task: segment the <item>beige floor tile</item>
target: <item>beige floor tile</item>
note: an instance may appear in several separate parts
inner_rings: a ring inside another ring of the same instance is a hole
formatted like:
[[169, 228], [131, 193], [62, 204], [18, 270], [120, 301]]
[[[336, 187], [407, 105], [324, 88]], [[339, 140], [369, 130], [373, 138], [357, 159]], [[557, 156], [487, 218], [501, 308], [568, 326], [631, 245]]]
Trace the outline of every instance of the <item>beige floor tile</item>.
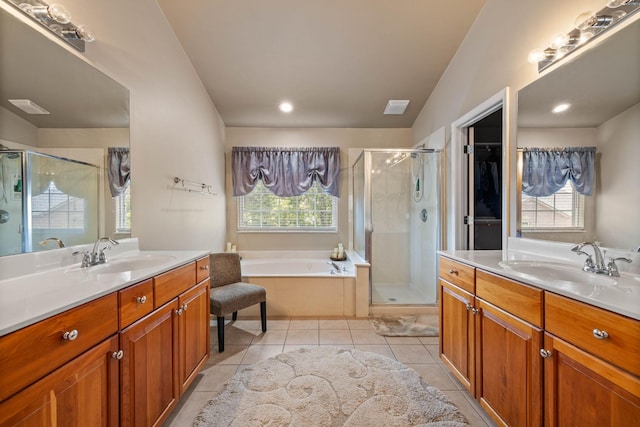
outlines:
[[319, 329], [319, 323], [318, 319], [291, 319], [290, 323], [289, 330], [294, 329], [298, 330], [299, 329], [303, 329], [307, 330], [312, 329]]
[[391, 359], [396, 360], [395, 356], [391, 350], [388, 344], [381, 344], [367, 345], [357, 344], [353, 347], [358, 350], [363, 351], [374, 353], [387, 357]]
[[349, 330], [322, 330], [322, 328], [319, 332], [319, 341], [320, 345], [341, 344], [353, 344], [351, 334]]
[[289, 352], [296, 351], [300, 349], [312, 349], [320, 347], [318, 345], [308, 344], [285, 344], [284, 346], [283, 353]]
[[416, 337], [391, 337], [387, 336], [386, 338], [385, 336], [386, 341], [390, 344], [409, 344], [422, 345], [421, 341]]
[[318, 330], [302, 329], [289, 329], [286, 339], [285, 344], [319, 344], [319, 337]]
[[236, 365], [240, 363], [248, 347], [248, 346], [229, 345], [225, 344], [225, 348], [224, 352], [220, 353], [216, 347], [212, 348], [210, 358], [207, 364], [232, 364]]
[[429, 345], [439, 345], [439, 337], [419, 337], [419, 339], [422, 344]]
[[191, 426], [197, 416], [208, 401], [212, 397], [212, 393], [208, 392], [195, 392], [185, 394], [182, 398], [179, 404], [163, 425], [163, 427], [178, 427]]
[[443, 391], [448, 390], [457, 391], [458, 387], [450, 377], [439, 364], [407, 364], [405, 365], [415, 370], [423, 379], [426, 383]]
[[284, 344], [278, 345], [264, 345], [250, 346], [245, 353], [241, 363], [244, 365], [257, 363], [267, 359], [276, 355], [282, 353]]
[[425, 346], [434, 359], [438, 359], [439, 361], [439, 345], [427, 344]]
[[430, 363], [435, 363], [435, 361], [427, 350], [423, 345], [390, 344], [391, 349], [395, 355], [397, 360], [402, 363], [415, 363], [419, 364]]
[[286, 330], [289, 328], [290, 324], [290, 319], [288, 318], [286, 319], [267, 319], [267, 329], [270, 330], [279, 330], [283, 329]]
[[372, 330], [367, 330], [351, 329], [351, 333], [354, 344], [388, 344], [384, 337], [377, 334]]
[[347, 323], [348, 323], [350, 329], [355, 330], [353, 329], [373, 330], [373, 328], [370, 323], [368, 319], [358, 318], [360, 319], [347, 319]]
[[471, 427], [487, 427], [488, 425], [475, 409], [469, 402], [465, 397], [463, 392], [459, 391], [447, 391], [443, 390], [443, 393], [446, 394], [450, 401], [459, 408], [469, 423]]
[[252, 341], [251, 345], [270, 345], [279, 344], [284, 345], [287, 333], [287, 330], [281, 329], [276, 329], [274, 330], [267, 330], [267, 332], [257, 335]]
[[319, 329], [334, 330], [349, 330], [349, 325], [346, 319], [319, 319]]
[[228, 324], [224, 327], [231, 327], [235, 329], [247, 331], [252, 332], [261, 329], [261, 324], [260, 320], [243, 320], [239, 318], [239, 319]]
[[199, 378], [194, 382], [195, 386], [194, 391], [201, 392], [208, 392], [212, 393], [219, 392], [223, 387], [225, 383], [231, 379], [236, 372], [237, 368], [237, 365], [227, 364], [228, 365], [220, 364], [215, 365], [206, 365], [199, 374]]

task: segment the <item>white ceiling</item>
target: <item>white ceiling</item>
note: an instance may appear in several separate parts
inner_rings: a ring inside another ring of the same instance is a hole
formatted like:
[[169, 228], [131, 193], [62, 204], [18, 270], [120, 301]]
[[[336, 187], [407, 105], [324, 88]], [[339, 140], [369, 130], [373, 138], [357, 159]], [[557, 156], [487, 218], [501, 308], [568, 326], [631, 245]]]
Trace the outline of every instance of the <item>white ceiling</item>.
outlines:
[[[196, 0], [187, 1], [157, 0], [227, 126], [236, 127], [411, 127], [486, 0], [459, 0], [455, 2], [430, 0]], [[411, 102], [403, 116], [383, 116], [383, 111], [388, 99], [407, 99]], [[278, 111], [278, 104], [284, 100], [292, 102], [296, 110], [287, 115]]]

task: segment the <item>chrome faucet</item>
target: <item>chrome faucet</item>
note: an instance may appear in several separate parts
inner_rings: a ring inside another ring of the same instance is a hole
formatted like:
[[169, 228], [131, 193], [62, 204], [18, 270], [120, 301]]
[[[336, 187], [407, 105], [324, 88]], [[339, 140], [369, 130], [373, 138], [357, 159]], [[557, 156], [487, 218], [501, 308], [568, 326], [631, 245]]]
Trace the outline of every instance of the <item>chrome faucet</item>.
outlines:
[[53, 237], [50, 237], [39, 242], [39, 246], [43, 247], [46, 246], [49, 241], [52, 241], [56, 243], [59, 248], [64, 248], [65, 246], [64, 242], [61, 239]]
[[[596, 243], [587, 242], [583, 242], [570, 249], [577, 254], [588, 256], [583, 267], [583, 271], [596, 273], [599, 274], [607, 274], [608, 272], [604, 264], [604, 259], [599, 247]], [[592, 256], [581, 250], [585, 246], [591, 246], [593, 249], [595, 259], [594, 263]]]
[[[577, 254], [587, 255], [583, 268], [583, 271], [599, 274], [606, 274], [612, 277], [620, 277], [618, 268], [615, 262], [618, 261], [624, 261], [628, 263], [632, 263], [632, 260], [624, 257], [611, 258], [605, 267], [604, 257], [597, 243], [583, 242], [570, 249]], [[591, 246], [594, 252], [595, 262], [594, 262], [591, 255], [581, 250], [585, 246]]]
[[342, 271], [339, 265], [338, 265], [334, 262], [330, 261], [326, 262], [331, 265], [332, 265], [335, 270], [336, 271], [331, 271], [332, 274], [341, 273]]
[[72, 254], [77, 255], [82, 254], [83, 256], [81, 268], [84, 268], [96, 265], [103, 264], [107, 262], [106, 255], [104, 252], [106, 250], [111, 249], [112, 246], [106, 246], [100, 249], [100, 243], [107, 242], [113, 245], [119, 245], [119, 242], [107, 237], [102, 237], [97, 240], [94, 245], [92, 252], [85, 251], [83, 252], [77, 251]]

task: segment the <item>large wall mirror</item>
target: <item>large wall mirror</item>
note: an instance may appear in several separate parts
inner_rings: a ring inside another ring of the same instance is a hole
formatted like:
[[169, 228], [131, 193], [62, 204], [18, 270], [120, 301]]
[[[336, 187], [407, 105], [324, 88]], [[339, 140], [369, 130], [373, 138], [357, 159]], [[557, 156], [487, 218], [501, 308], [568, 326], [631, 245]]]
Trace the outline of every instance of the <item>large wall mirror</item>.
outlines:
[[[624, 28], [598, 42], [573, 58], [566, 58], [566, 62], [518, 92], [518, 133], [517, 137], [518, 155], [518, 235], [529, 238], [576, 243], [583, 241], [598, 241], [605, 247], [633, 250], [640, 248], [640, 225], [639, 221], [640, 203], [640, 108], [640, 20], [636, 20]], [[522, 194], [522, 152], [535, 148], [545, 149], [562, 147], [596, 147], [595, 160], [595, 188], [591, 196], [584, 196], [574, 190], [570, 184], [549, 197], [533, 197]], [[571, 104], [565, 112], [553, 113], [552, 109], [560, 103]]]
[[[0, 9], [0, 144], [11, 151], [0, 151], [0, 256], [58, 248], [56, 240], [49, 240], [41, 246], [39, 242], [50, 237], [62, 239], [67, 246], [93, 242], [100, 236], [125, 237], [126, 233], [117, 235], [116, 204], [109, 193], [105, 169], [109, 147], [121, 147], [126, 151], [129, 146], [129, 94], [128, 90], [79, 57], [28, 24], [9, 6], [4, 3]], [[26, 99], [45, 109], [50, 114], [29, 114], [11, 103], [10, 99]]]

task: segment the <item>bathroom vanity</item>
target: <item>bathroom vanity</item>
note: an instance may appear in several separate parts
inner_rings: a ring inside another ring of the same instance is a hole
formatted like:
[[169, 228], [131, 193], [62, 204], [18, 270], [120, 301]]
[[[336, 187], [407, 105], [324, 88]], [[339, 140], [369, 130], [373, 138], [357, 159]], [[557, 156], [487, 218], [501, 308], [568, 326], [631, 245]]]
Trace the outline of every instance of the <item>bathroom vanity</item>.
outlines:
[[[117, 257], [107, 264], [86, 269], [71, 266], [0, 281], [1, 306], [13, 312], [14, 322], [4, 316], [0, 319], [0, 425], [156, 426], [161, 425], [209, 357], [209, 260], [207, 252], [139, 252], [132, 256]], [[40, 287], [40, 294], [33, 290], [33, 286]]]
[[[592, 426], [632, 426], [640, 420], [640, 306], [638, 300], [640, 281], [627, 277], [614, 283], [607, 277], [595, 278], [575, 267], [576, 281], [584, 275], [584, 283], [578, 282], [576, 290], [568, 278], [575, 273], [571, 268], [554, 274], [555, 263], [517, 261], [503, 262], [501, 252], [450, 251], [441, 253], [439, 261], [440, 319], [440, 358], [494, 420], [500, 426], [552, 426], [569, 425]], [[623, 297], [607, 296], [607, 292], [624, 292]], [[600, 279], [604, 285], [588, 283]], [[520, 271], [510, 270], [517, 265]], [[599, 287], [614, 286], [618, 289]]]

